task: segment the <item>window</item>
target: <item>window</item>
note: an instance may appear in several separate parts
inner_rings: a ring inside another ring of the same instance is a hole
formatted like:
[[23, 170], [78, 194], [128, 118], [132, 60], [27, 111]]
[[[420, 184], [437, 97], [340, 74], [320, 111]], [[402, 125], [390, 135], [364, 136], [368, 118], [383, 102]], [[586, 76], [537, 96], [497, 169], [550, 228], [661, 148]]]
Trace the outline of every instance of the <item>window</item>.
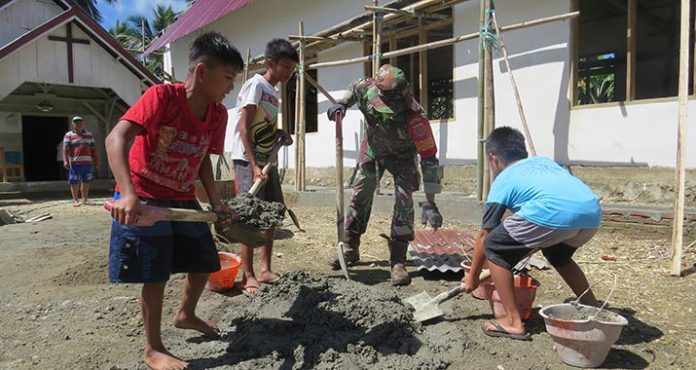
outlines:
[[[318, 132], [318, 114], [317, 91], [310, 83], [306, 82], [305, 85], [305, 115], [306, 119], [305, 124], [305, 133], [309, 133]], [[290, 134], [295, 134], [295, 107], [296, 101], [297, 79], [298, 74], [296, 72], [286, 85], [287, 98], [288, 102], [288, 125]], [[308, 73], [312, 78], [317, 79], [317, 69], [313, 70], [306, 70], [305, 73]]]
[[[577, 54], [575, 74], [576, 84], [575, 101], [578, 105], [676, 96], [678, 86], [680, 10], [679, 0], [575, 0], [576, 8], [581, 11], [577, 24]], [[694, 23], [694, 1], [691, 0], [691, 25]], [[693, 80], [688, 88], [692, 91]], [[691, 68], [693, 71], [693, 58], [691, 58]]]
[[[413, 94], [428, 114], [430, 119], [448, 119], [454, 117], [453, 102], [454, 93], [453, 76], [454, 60], [453, 45], [438, 48], [381, 60], [381, 64], [390, 63], [403, 70], [410, 83]], [[390, 50], [401, 50], [406, 48], [453, 37], [453, 30], [451, 18], [451, 8], [446, 8], [437, 12], [432, 19], [424, 20], [410, 19], [401, 23], [388, 25], [383, 29], [382, 36], [381, 52], [385, 53]], [[370, 42], [365, 42], [365, 55], [370, 55], [372, 51]], [[365, 65], [366, 76], [372, 76], [371, 66], [369, 62]]]

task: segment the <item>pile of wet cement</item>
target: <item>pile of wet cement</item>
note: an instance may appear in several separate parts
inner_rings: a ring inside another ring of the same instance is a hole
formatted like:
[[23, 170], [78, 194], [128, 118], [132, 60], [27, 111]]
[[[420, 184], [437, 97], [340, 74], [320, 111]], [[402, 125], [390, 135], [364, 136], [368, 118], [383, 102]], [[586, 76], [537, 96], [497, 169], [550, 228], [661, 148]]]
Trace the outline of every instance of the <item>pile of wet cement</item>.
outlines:
[[231, 322], [234, 331], [228, 334], [229, 346], [222, 362], [233, 365], [237, 369], [277, 368], [298, 369], [446, 369], [450, 363], [439, 356], [440, 347], [423, 342], [419, 336], [421, 325], [413, 323], [411, 312], [394, 292], [387, 292], [352, 281], [329, 279], [299, 271], [294, 271], [284, 275], [276, 285], [263, 287], [260, 291], [241, 311], [235, 312], [226, 311], [220, 323]]
[[237, 216], [237, 220], [242, 223], [251, 226], [263, 229], [280, 225], [284, 218], [286, 208], [282, 203], [276, 202], [269, 202], [261, 200], [247, 193], [243, 193], [238, 196], [227, 201], [227, 205], [234, 211]]

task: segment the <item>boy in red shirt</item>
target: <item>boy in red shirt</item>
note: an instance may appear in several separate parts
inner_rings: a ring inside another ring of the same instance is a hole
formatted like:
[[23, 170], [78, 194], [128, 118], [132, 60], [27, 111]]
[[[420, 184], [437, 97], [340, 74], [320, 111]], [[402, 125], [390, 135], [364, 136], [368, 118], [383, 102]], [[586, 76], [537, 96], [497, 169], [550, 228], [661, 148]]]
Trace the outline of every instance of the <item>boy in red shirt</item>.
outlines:
[[195, 315], [195, 309], [210, 273], [220, 269], [217, 251], [207, 224], [192, 222], [160, 222], [148, 227], [135, 226], [141, 204], [182, 208], [201, 209], [195, 198], [194, 182], [197, 178], [201, 180], [214, 211], [231, 215], [231, 211], [221, 200], [214, 188], [212, 166], [209, 154], [222, 154], [228, 113], [221, 102], [232, 89], [235, 78], [243, 66], [243, 61], [238, 51], [219, 33], [211, 32], [200, 36], [192, 43], [189, 58], [189, 75], [184, 83], [156, 85], [147, 90], [134, 106], [129, 109], [106, 138], [106, 146], [109, 163], [117, 183], [112, 213], [113, 217], [109, 258], [109, 278], [112, 283], [142, 283], [141, 303], [146, 339], [144, 361], [152, 369], [185, 369], [189, 364], [166, 350], [161, 339], [160, 330], [163, 296], [166, 283], [171, 273], [187, 272], [182, 303], [172, 320], [174, 327], [196, 330], [205, 334], [217, 334], [218, 328]]

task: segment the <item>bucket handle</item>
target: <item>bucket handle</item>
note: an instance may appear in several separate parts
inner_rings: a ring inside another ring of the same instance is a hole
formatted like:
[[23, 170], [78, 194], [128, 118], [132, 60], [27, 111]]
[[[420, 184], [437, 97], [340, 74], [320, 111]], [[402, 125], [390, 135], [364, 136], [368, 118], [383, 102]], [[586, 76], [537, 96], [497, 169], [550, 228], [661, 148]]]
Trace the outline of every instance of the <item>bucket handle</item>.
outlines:
[[[588, 321], [593, 320], [598, 316], [601, 311], [605, 308], [616, 287], [617, 283], [617, 275], [615, 274], [614, 278], [614, 282], [612, 287], [608, 295], [605, 299], [604, 302], [596, 313], [592, 317], [588, 319]], [[592, 288], [589, 285], [588, 288], [574, 301], [570, 304], [577, 308], [579, 300]]]

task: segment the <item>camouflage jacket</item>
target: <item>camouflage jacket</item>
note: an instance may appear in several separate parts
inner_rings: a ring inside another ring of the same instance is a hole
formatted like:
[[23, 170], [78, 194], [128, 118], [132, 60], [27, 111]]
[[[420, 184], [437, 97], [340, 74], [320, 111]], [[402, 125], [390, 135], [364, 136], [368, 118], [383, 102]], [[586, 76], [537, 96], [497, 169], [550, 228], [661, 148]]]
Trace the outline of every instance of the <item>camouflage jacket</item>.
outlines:
[[[365, 117], [367, 138], [369, 146], [367, 154], [375, 159], [380, 160], [390, 156], [409, 157], [418, 153], [416, 146], [409, 135], [407, 121], [413, 115], [419, 115], [427, 118], [421, 106], [410, 93], [397, 101], [387, 102], [380, 97], [375, 78], [362, 78], [352, 82], [343, 98], [337, 102], [349, 107], [356, 104]], [[439, 162], [435, 155], [430, 158], [421, 158], [421, 169], [423, 176], [424, 189], [426, 193], [439, 193], [441, 189], [439, 171], [438, 172]]]

